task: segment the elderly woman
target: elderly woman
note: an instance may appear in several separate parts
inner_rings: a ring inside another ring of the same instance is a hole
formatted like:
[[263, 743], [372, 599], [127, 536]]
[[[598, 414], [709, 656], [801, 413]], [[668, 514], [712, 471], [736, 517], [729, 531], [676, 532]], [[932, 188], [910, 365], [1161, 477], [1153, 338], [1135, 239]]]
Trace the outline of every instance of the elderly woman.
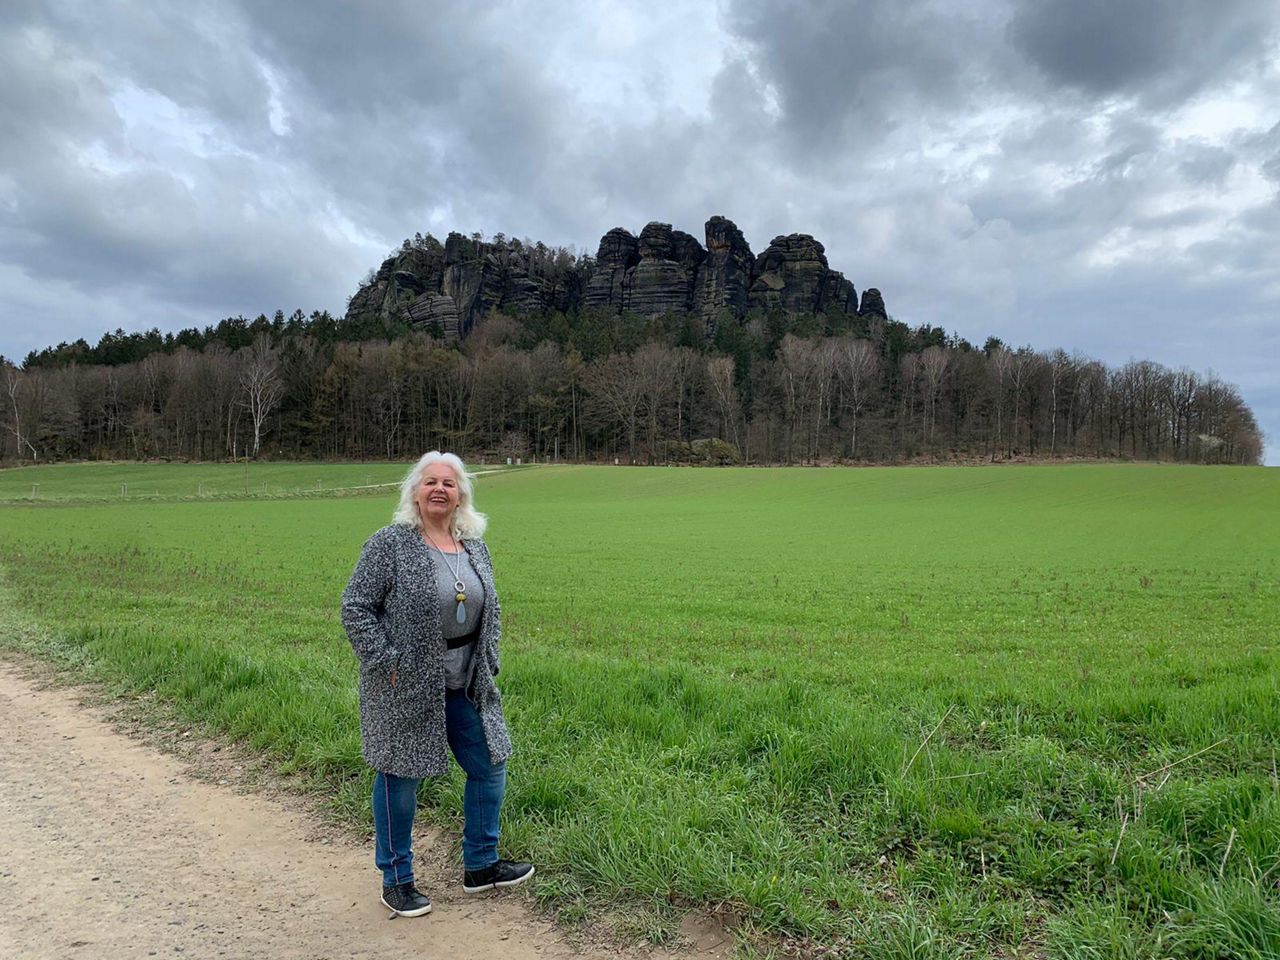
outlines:
[[463, 841], [464, 893], [517, 885], [533, 875], [535, 867], [498, 858], [499, 815], [505, 791], [505, 764], [512, 750], [494, 677], [499, 671], [500, 612], [490, 556], [482, 537], [487, 519], [473, 508], [471, 479], [456, 455], [434, 451], [423, 456], [406, 474], [392, 522], [367, 540], [341, 601], [342, 620], [359, 662], [359, 705], [363, 757], [376, 770], [372, 799], [376, 838], [376, 862], [383, 874], [382, 903], [398, 916], [419, 916], [431, 911], [430, 900], [414, 886], [412, 832], [420, 780], [448, 773], [447, 745], [466, 774]]

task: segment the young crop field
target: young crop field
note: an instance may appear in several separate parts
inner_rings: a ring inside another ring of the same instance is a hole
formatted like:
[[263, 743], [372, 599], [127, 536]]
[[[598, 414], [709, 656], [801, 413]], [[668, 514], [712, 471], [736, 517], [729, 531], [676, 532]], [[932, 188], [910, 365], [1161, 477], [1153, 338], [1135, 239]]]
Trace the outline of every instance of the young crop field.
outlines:
[[[652, 939], [668, 937], [684, 907], [717, 906], [743, 927], [745, 949], [833, 947], [847, 957], [1276, 958], [1280, 942], [1280, 472], [1262, 469], [1081, 465], [908, 469], [703, 469], [542, 467], [479, 478], [476, 503], [487, 514], [505, 624], [501, 688], [515, 743], [503, 832], [505, 853], [538, 862], [536, 894], [568, 923], [612, 912]], [[353, 658], [337, 617], [338, 598], [366, 536], [390, 519], [394, 490], [356, 497], [118, 500], [128, 470], [147, 471], [153, 489], [186, 498], [196, 467], [114, 467], [100, 471], [114, 502], [0, 505], [1, 640], [127, 693], [150, 691], [210, 734], [229, 734], [328, 791], [340, 816], [366, 822], [369, 776], [360, 759]], [[461, 776], [423, 786], [424, 817], [459, 826]], [[397, 479], [405, 465], [345, 465], [346, 487]], [[0, 473], [0, 498], [24, 497], [33, 480]], [[291, 488], [250, 464], [259, 484]], [[301, 479], [339, 467], [293, 466]], [[245, 468], [227, 466], [228, 494]]]
[[[181, 464], [92, 462], [42, 465], [0, 471], [0, 501], [92, 501], [171, 498], [273, 497], [330, 492], [334, 490], [360, 490], [379, 485], [396, 483], [404, 477], [404, 463], [185, 463]], [[479, 467], [491, 471], [497, 467]]]

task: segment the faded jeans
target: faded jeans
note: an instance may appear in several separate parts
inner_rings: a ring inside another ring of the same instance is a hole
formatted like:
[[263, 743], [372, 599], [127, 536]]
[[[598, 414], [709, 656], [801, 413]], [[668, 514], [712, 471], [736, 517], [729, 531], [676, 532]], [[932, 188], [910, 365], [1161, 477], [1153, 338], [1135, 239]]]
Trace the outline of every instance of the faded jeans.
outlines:
[[[498, 860], [499, 817], [506, 786], [505, 763], [491, 764], [480, 718], [475, 707], [462, 692], [450, 690], [446, 698], [446, 735], [451, 751], [467, 777], [464, 793], [463, 861], [465, 870], [480, 870]], [[372, 800], [375, 829], [375, 860], [382, 873], [385, 886], [413, 881], [412, 828], [417, 806], [417, 791], [422, 779], [399, 777], [379, 771], [375, 777]]]

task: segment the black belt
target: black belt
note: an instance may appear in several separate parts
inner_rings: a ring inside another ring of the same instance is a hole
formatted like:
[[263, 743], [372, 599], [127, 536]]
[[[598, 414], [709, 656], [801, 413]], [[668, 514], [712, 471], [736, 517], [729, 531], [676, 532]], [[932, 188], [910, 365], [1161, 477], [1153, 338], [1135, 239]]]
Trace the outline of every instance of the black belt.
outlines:
[[474, 630], [467, 634], [452, 638], [446, 638], [447, 649], [451, 650], [463, 647], [477, 640], [480, 632], [479, 625]]

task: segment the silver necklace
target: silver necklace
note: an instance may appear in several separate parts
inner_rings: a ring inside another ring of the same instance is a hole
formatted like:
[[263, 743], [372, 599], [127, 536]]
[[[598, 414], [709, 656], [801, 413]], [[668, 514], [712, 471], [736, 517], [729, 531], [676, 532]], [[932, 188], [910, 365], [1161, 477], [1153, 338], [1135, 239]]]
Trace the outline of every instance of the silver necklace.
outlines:
[[[464, 624], [466, 620], [465, 599], [466, 601], [465, 586], [461, 578], [461, 570], [462, 564], [465, 560], [465, 552], [451, 536], [451, 544], [459, 548], [455, 554], [447, 554], [437, 545], [423, 526], [422, 533], [428, 542], [444, 559], [447, 567], [453, 574], [455, 578], [454, 587], [457, 604], [455, 617], [458, 624]], [[451, 556], [456, 557], [457, 561], [456, 565], [449, 560]]]

